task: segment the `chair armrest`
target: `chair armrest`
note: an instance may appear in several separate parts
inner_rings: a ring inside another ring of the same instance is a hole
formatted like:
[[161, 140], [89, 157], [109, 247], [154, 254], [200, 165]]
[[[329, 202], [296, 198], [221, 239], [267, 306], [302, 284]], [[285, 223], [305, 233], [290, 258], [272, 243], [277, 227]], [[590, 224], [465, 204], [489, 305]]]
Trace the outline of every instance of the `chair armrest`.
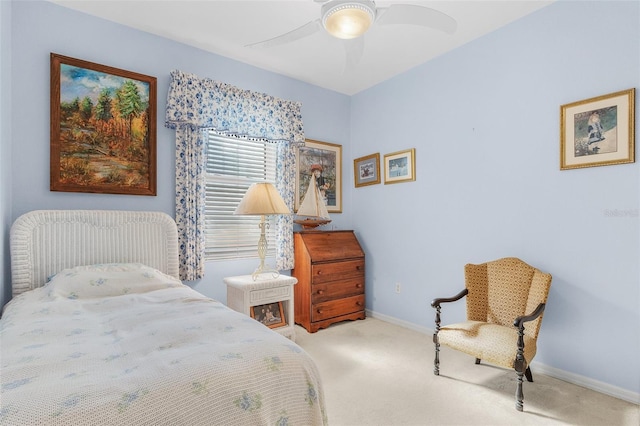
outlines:
[[459, 300], [468, 294], [468, 288], [467, 290], [466, 288], [456, 295], [452, 297], [446, 298], [437, 298], [432, 301], [431, 306], [435, 308], [440, 306], [441, 303], [452, 302]]
[[534, 320], [540, 316], [543, 312], [545, 308], [545, 304], [544, 303], [540, 303], [537, 307], [531, 314], [522, 316], [516, 318], [513, 324], [515, 327], [520, 328], [522, 327], [524, 322], [528, 322]]

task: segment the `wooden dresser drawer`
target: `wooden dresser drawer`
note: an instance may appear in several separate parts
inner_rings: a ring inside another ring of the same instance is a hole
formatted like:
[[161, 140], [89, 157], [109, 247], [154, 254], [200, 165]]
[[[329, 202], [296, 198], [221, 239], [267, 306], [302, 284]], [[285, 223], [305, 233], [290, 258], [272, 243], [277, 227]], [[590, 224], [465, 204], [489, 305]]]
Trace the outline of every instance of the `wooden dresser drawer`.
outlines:
[[364, 293], [364, 279], [361, 277], [352, 278], [328, 283], [317, 284], [313, 284], [311, 298], [313, 304], [329, 301], [330, 300], [343, 298], [358, 295]]
[[363, 311], [365, 307], [365, 297], [363, 293], [362, 295], [354, 296], [346, 298], [329, 301], [317, 304], [312, 307], [312, 313], [311, 317], [312, 321], [321, 321], [327, 319], [354, 312]]
[[312, 284], [316, 284], [339, 280], [354, 277], [364, 277], [364, 258], [355, 260], [335, 262], [315, 264], [311, 265], [311, 274]]

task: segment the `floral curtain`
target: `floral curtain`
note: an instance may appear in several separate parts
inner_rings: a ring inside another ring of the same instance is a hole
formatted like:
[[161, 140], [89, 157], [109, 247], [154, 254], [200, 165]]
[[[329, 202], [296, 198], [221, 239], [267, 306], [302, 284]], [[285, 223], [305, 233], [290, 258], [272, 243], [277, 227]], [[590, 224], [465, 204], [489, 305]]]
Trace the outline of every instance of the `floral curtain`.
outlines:
[[[293, 213], [294, 205], [295, 179], [295, 146], [304, 144], [304, 135], [300, 103], [281, 99], [265, 94], [241, 89], [234, 86], [180, 71], [172, 71], [167, 103], [165, 126], [176, 130], [176, 222], [178, 227], [180, 258], [180, 278], [187, 281], [202, 278], [204, 274], [204, 253], [205, 247], [204, 224], [205, 198], [205, 143], [207, 131], [212, 129], [229, 136], [242, 136], [260, 138], [278, 144], [276, 186]], [[282, 215], [277, 218], [276, 268], [280, 270], [293, 268], [293, 219], [291, 215]]]

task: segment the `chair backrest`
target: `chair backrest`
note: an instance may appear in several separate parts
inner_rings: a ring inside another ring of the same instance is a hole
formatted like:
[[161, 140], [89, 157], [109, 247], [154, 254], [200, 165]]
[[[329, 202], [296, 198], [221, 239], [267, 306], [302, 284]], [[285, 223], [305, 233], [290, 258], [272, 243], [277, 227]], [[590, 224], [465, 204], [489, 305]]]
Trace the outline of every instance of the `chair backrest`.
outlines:
[[[466, 287], [469, 291], [467, 298], [467, 319], [492, 323], [511, 327], [516, 317], [531, 313], [541, 303], [546, 303], [552, 278], [550, 274], [542, 272], [519, 259], [511, 257], [497, 260], [477, 265], [473, 264], [465, 264], [465, 275]], [[542, 316], [525, 325], [525, 334], [533, 338], [537, 338]]]

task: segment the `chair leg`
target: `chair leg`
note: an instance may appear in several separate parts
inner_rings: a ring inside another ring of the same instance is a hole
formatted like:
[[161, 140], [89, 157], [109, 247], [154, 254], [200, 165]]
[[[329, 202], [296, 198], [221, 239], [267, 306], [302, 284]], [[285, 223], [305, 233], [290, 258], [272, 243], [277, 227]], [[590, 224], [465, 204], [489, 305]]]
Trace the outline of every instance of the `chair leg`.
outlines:
[[516, 409], [519, 411], [523, 411], [523, 397], [524, 399], [523, 390], [523, 373], [520, 371], [516, 371], [517, 375], [517, 387], [515, 397], [516, 395]]
[[523, 392], [523, 378], [525, 370], [529, 370], [528, 365], [525, 369], [526, 361], [524, 355], [524, 327], [520, 327], [518, 331], [517, 349], [516, 356], [514, 363], [514, 368], [517, 374], [517, 387], [515, 396], [516, 398], [516, 410], [523, 411], [523, 401], [524, 397]]
[[529, 366], [527, 366], [527, 368], [524, 373], [526, 377], [528, 382], [533, 382], [532, 374]]
[[433, 341], [435, 348], [434, 371], [434, 375], [439, 375], [439, 358], [440, 346], [439, 342], [438, 333], [440, 330], [440, 326], [441, 320], [440, 316], [441, 312], [441, 307], [436, 305], [436, 310], [435, 325], [436, 325], [433, 337]]
[[433, 340], [435, 345], [435, 349], [434, 370], [434, 375], [439, 375], [439, 356], [440, 346], [438, 338], [437, 333], [434, 333], [433, 338]]
[[476, 365], [480, 364], [481, 360], [480, 358], [475, 358], [475, 363]]

